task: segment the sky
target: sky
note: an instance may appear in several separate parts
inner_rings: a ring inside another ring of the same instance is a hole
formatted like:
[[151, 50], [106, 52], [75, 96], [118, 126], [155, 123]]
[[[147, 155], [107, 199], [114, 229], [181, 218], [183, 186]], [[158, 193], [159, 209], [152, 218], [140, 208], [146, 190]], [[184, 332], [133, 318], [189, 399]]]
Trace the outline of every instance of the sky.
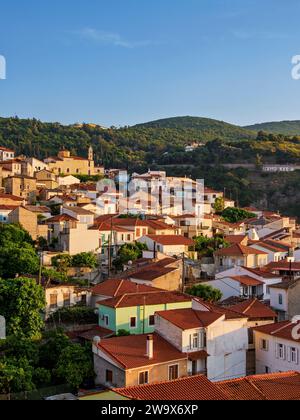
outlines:
[[6, 80], [0, 80], [0, 116], [17, 116], [69, 124], [79, 122], [95, 123], [106, 126], [124, 126], [168, 117], [189, 115], [213, 118], [241, 125], [267, 121], [300, 119], [300, 81], [292, 78], [292, 56], [300, 54], [300, 0], [63, 0], [12, 0], [0, 3], [0, 54], [6, 58]]

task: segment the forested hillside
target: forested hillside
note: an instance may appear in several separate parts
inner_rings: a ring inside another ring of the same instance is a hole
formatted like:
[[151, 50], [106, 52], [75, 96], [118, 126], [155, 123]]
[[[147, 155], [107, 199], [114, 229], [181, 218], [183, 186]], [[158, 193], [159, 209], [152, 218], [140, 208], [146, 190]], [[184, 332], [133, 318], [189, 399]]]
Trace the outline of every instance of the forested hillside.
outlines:
[[[298, 191], [300, 182], [300, 174], [296, 171], [294, 178], [285, 180], [283, 176], [273, 184], [273, 179], [263, 179], [256, 183], [252, 173], [242, 169], [231, 170], [223, 168], [221, 164], [245, 164], [251, 163], [256, 165], [259, 173], [262, 163], [300, 163], [300, 136], [291, 136], [277, 135], [264, 132], [255, 133], [221, 122], [199, 118], [185, 117], [158, 121], [133, 127], [113, 128], [106, 129], [85, 123], [81, 126], [65, 126], [58, 123], [44, 123], [37, 120], [23, 120], [16, 118], [0, 118], [0, 145], [15, 149], [17, 153], [44, 158], [55, 154], [63, 147], [70, 149], [72, 153], [81, 156], [87, 156], [88, 145], [93, 144], [96, 162], [110, 168], [123, 168], [132, 171], [144, 171], [150, 168], [167, 169], [168, 173], [181, 176], [191, 175], [195, 178], [205, 178], [207, 184], [218, 189], [226, 188], [227, 194], [238, 200], [240, 205], [267, 203], [270, 209], [282, 210], [300, 216]], [[189, 153], [185, 153], [185, 146], [193, 143], [199, 143], [199, 147]], [[272, 197], [277, 197], [275, 202]]]
[[295, 120], [297, 121], [288, 121], [274, 122], [270, 122], [259, 124], [257, 124], [245, 127], [244, 128], [248, 130], [257, 131], [255, 132], [261, 131], [265, 131], [270, 133], [287, 135], [288, 136], [299, 136], [300, 134], [300, 120]]

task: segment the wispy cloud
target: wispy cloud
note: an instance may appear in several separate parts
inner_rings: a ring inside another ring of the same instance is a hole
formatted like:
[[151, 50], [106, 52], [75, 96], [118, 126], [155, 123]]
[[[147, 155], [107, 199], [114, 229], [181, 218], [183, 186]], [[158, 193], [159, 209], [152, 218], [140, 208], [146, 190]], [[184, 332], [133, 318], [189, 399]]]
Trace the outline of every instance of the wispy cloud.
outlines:
[[154, 44], [150, 41], [130, 41], [123, 37], [118, 33], [99, 30], [92, 28], [84, 28], [84, 29], [74, 32], [83, 39], [85, 39], [101, 45], [111, 45], [117, 47], [130, 49], [147, 46]]

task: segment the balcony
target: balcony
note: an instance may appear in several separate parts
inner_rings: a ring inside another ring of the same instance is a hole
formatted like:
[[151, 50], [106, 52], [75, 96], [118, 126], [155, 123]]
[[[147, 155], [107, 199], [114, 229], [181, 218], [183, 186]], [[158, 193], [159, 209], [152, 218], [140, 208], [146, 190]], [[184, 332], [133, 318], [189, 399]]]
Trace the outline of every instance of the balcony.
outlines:
[[194, 376], [201, 375], [207, 376], [207, 369], [203, 369], [205, 370], [188, 371], [188, 376], [190, 377]]

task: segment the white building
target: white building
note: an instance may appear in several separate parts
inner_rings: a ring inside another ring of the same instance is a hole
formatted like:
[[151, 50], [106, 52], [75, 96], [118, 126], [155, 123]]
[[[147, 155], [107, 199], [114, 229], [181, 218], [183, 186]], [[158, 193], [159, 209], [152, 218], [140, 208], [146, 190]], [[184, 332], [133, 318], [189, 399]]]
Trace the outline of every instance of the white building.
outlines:
[[[280, 283], [282, 279], [281, 276], [262, 271], [263, 270], [249, 268], [242, 266], [237, 266], [222, 272], [216, 274], [216, 280], [223, 280], [229, 278], [243, 276], [247, 276], [257, 280], [263, 283], [263, 292], [264, 300], [270, 300], [270, 286], [276, 284]], [[238, 288], [235, 291], [235, 287], [231, 291], [231, 296], [237, 296]], [[224, 289], [225, 293], [227, 289]]]
[[206, 374], [208, 378], [213, 381], [218, 381], [246, 376], [246, 360], [248, 345], [247, 316], [239, 315], [232, 319], [228, 319], [224, 313], [210, 311], [200, 303], [193, 302], [196, 309], [182, 309], [160, 312], [156, 313], [156, 332], [158, 333], [180, 351], [188, 354], [188, 375]]
[[4, 147], [0, 147], [0, 161], [4, 161], [11, 160], [15, 158], [15, 152], [12, 150]]
[[283, 372], [292, 371], [300, 371], [300, 334], [300, 322], [293, 323], [289, 321], [268, 325], [256, 328], [254, 331], [255, 336], [256, 358], [256, 373], [259, 374]]

